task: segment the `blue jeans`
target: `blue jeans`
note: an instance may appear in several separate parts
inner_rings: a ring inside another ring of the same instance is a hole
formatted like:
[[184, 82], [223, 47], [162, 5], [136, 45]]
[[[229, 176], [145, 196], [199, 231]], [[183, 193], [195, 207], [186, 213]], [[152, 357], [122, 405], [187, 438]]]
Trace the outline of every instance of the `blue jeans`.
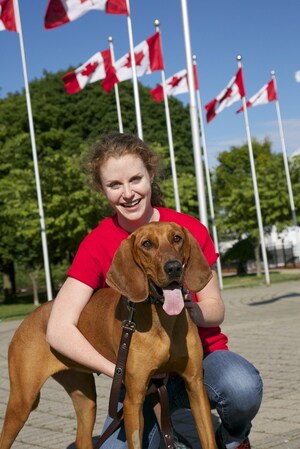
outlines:
[[[251, 428], [251, 422], [257, 413], [261, 404], [263, 387], [261, 378], [256, 368], [242, 357], [230, 351], [216, 351], [203, 358], [204, 382], [212, 408], [217, 410], [221, 421], [223, 438], [225, 443], [241, 442], [249, 435]], [[178, 376], [169, 378], [167, 387], [169, 396], [170, 411], [174, 432], [178, 439], [193, 449], [202, 449], [189, 407], [189, 403], [183, 380]], [[145, 425], [142, 449], [158, 449], [162, 447], [160, 434], [149, 398], [146, 397], [144, 408]], [[103, 444], [102, 449], [128, 449], [123, 425]], [[104, 425], [104, 430], [112, 420], [108, 417]], [[125, 391], [123, 391], [120, 400], [120, 407], [124, 397]]]

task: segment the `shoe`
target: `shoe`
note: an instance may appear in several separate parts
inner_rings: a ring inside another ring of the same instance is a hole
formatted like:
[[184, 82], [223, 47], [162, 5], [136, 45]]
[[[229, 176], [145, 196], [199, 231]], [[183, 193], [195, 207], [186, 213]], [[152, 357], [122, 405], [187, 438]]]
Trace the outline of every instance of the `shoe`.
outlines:
[[239, 449], [251, 449], [251, 447], [250, 442], [248, 438], [247, 438], [236, 448]]
[[[225, 443], [223, 441], [221, 433], [221, 428], [219, 427], [216, 432], [216, 435], [215, 435], [217, 447], [219, 449], [226, 449]], [[247, 438], [235, 449], [251, 449], [250, 440]]]
[[218, 427], [217, 432], [216, 430], [215, 438], [217, 446], [218, 449], [226, 449], [226, 447], [224, 443], [223, 444], [223, 440], [221, 434], [221, 427]]

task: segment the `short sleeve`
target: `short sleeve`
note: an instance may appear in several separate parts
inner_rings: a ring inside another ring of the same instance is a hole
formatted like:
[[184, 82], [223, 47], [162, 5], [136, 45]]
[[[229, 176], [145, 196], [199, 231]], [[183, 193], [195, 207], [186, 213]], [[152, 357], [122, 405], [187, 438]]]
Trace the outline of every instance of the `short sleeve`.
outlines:
[[92, 242], [89, 234], [81, 243], [76, 254], [72, 263], [68, 271], [68, 276], [72, 277], [88, 285], [94, 289], [97, 289], [104, 286], [105, 282], [103, 271], [100, 261], [97, 249], [96, 250], [95, 242]]

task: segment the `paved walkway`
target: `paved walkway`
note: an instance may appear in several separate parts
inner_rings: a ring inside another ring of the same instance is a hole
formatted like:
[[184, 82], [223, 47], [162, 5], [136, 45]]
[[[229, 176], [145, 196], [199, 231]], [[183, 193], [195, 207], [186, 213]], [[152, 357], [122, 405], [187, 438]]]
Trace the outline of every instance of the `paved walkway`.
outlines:
[[[300, 449], [300, 339], [299, 335], [300, 307], [300, 269], [299, 271], [299, 282], [289, 282], [265, 286], [225, 290], [223, 295], [226, 306], [226, 318], [222, 328], [229, 337], [230, 349], [236, 351], [254, 363], [261, 372], [264, 382], [264, 400], [260, 411], [253, 423], [251, 441], [253, 449]], [[73, 409], [67, 396], [60, 386], [51, 379], [46, 382], [42, 392], [42, 396], [39, 408], [33, 412], [13, 445], [13, 449], [30, 449], [34, 448], [53, 449], [73, 449], [76, 426]], [[0, 323], [0, 427], [2, 424], [9, 388], [6, 357], [8, 344], [19, 321]], [[107, 409], [110, 381], [104, 375], [96, 378], [98, 397], [98, 410], [95, 435], [100, 431]]]

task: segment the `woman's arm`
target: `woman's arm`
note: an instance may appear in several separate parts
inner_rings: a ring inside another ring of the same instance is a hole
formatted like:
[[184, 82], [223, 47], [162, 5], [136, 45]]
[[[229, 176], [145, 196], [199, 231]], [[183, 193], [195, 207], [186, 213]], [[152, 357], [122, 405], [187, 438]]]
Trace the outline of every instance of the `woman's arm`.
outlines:
[[75, 361], [90, 368], [94, 371], [103, 373], [113, 378], [115, 365], [100, 355], [81, 333], [78, 329], [77, 325], [81, 312], [93, 293], [93, 289], [87, 285], [73, 278], [68, 277], [59, 292], [54, 302], [47, 327], [46, 338], [47, 342], [56, 350], [62, 354]]
[[191, 317], [197, 326], [202, 327], [210, 327], [219, 326], [223, 322], [225, 313], [224, 303], [222, 299], [220, 291], [218, 281], [217, 274], [213, 269], [212, 271], [213, 275], [211, 279], [205, 287], [201, 291], [196, 293], [197, 301], [199, 302], [186, 302], [186, 308], [189, 310]]

